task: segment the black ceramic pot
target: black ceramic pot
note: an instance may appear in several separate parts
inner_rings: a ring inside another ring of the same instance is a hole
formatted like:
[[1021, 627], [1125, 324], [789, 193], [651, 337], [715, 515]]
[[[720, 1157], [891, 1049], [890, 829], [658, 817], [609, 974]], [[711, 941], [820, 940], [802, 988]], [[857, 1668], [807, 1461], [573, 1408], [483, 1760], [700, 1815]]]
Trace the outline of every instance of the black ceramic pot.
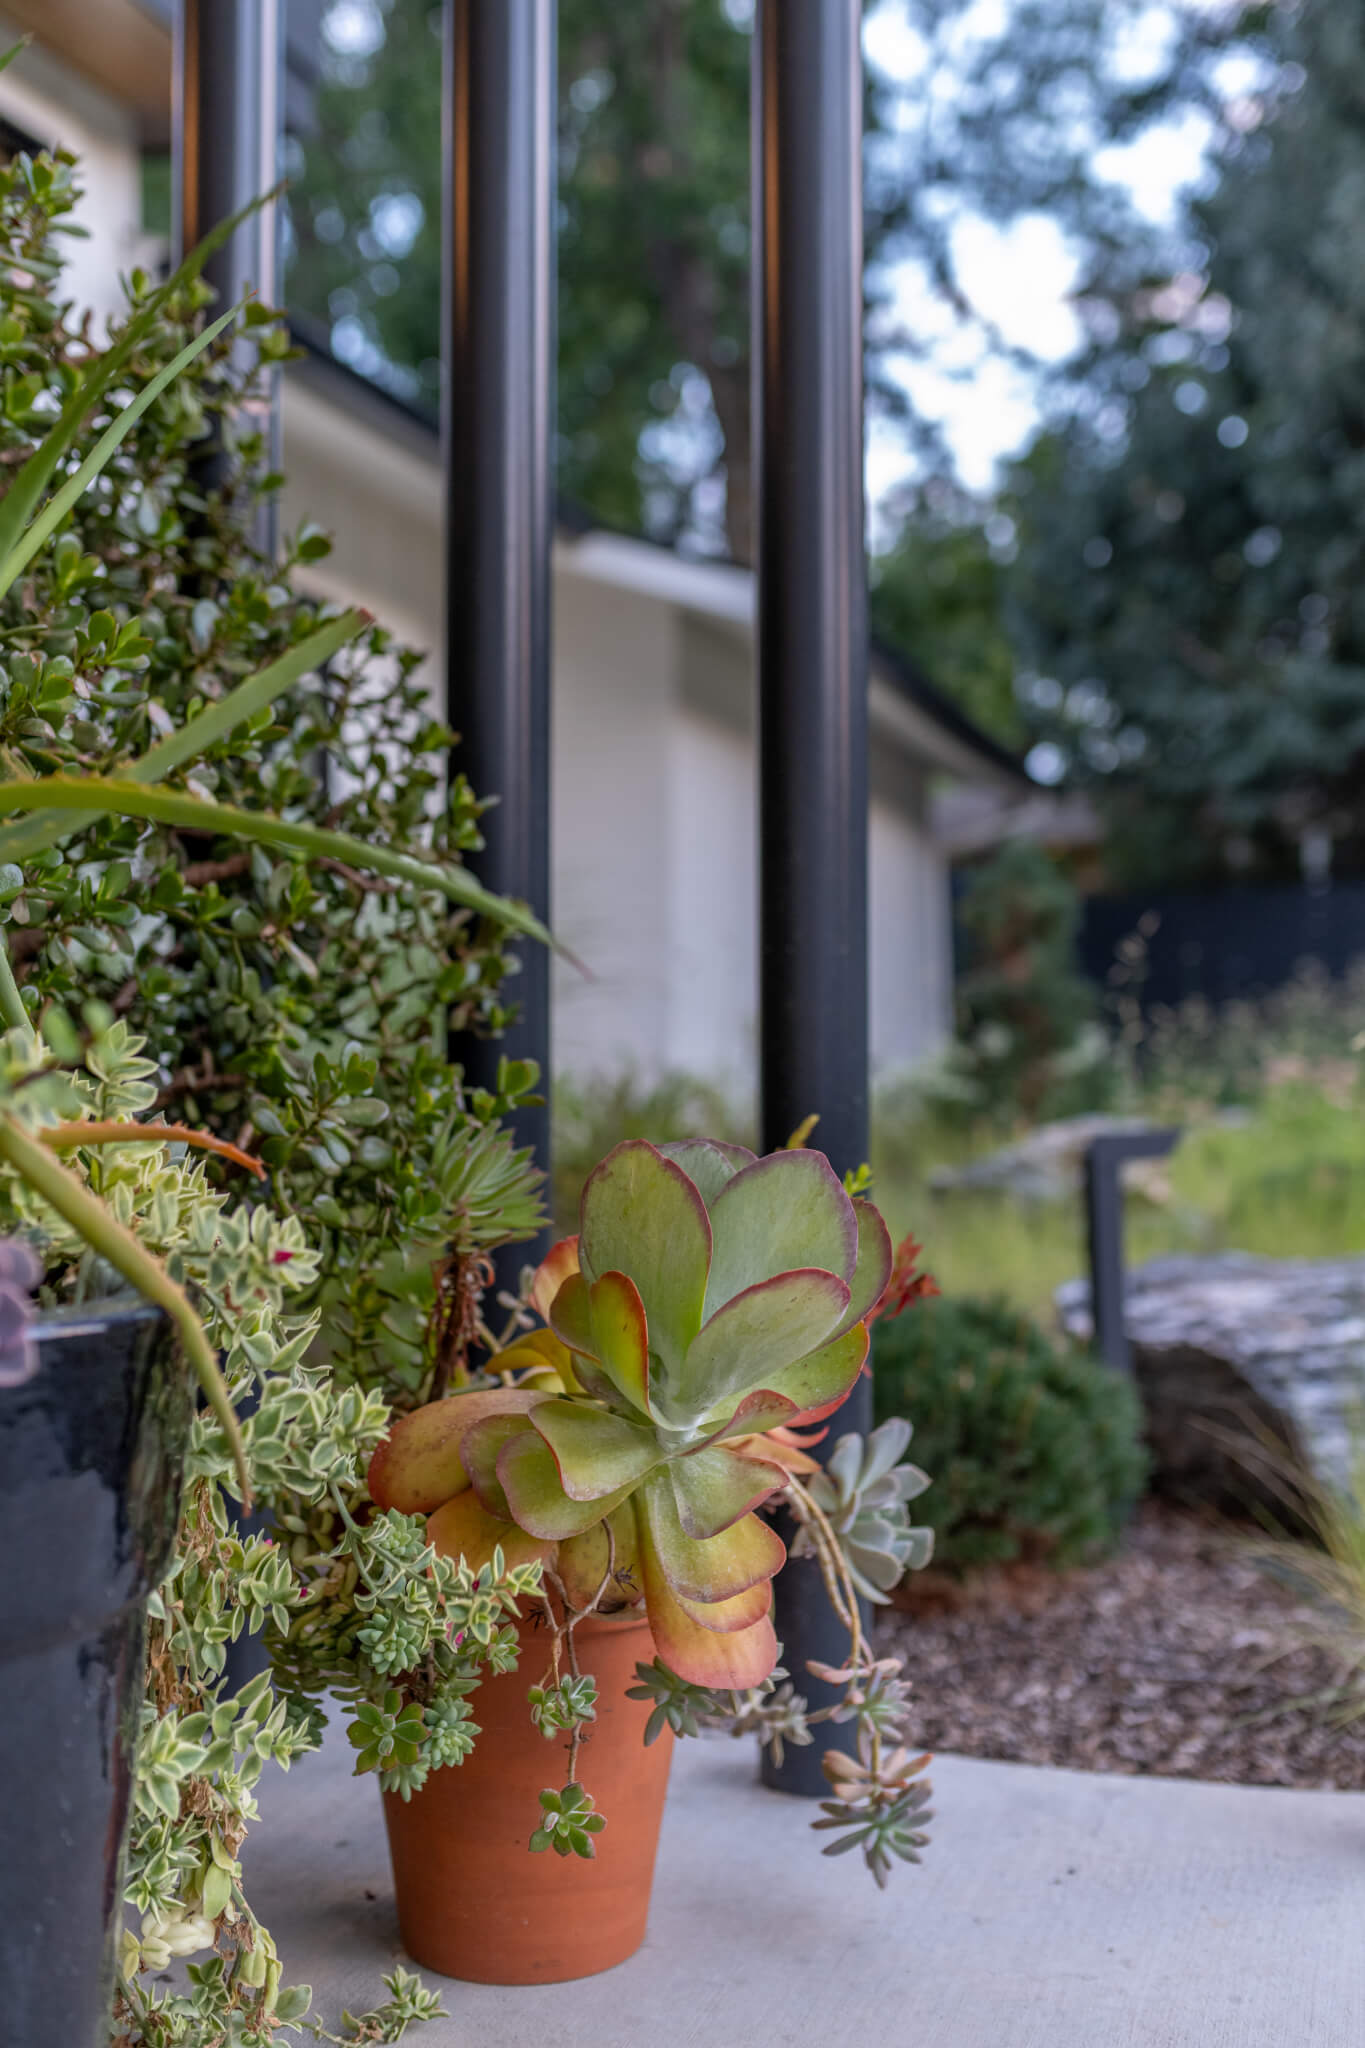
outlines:
[[170, 1561], [191, 1403], [165, 1316], [131, 1297], [52, 1314], [34, 1325], [40, 1368], [24, 1386], [0, 1388], [0, 1767], [4, 1849], [0, 1859], [0, 2032], [8, 2048], [104, 2048], [108, 2040], [134, 1747], [140, 1706], [147, 1593]]

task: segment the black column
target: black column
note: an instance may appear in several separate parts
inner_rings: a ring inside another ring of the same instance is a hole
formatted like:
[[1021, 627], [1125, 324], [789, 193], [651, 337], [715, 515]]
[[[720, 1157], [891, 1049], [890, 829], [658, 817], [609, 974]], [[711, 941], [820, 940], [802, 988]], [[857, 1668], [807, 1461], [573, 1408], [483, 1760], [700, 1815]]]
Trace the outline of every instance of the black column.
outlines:
[[[173, 78], [174, 114], [172, 226], [178, 260], [212, 228], [275, 186], [278, 179], [283, 118], [284, 0], [178, 0], [175, 16]], [[281, 298], [278, 202], [254, 213], [207, 262], [204, 275], [217, 291], [220, 310], [242, 299], [249, 287], [264, 305], [277, 306]], [[267, 377], [269, 468], [280, 468], [279, 372], [272, 369]], [[278, 519], [273, 502], [261, 508], [258, 542], [269, 556], [275, 553]]]
[[[445, 432], [448, 718], [462, 739], [456, 759], [477, 793], [500, 798], [481, 824], [488, 845], [470, 861], [488, 887], [528, 902], [543, 920], [549, 917], [549, 628], [552, 515], [550, 460], [554, 364], [555, 0], [445, 0], [445, 85], [446, 249]], [[453, 1049], [472, 1084], [493, 1088], [501, 1055], [537, 1060], [547, 1098], [550, 1078], [550, 958], [544, 946], [516, 940], [521, 970], [508, 987], [521, 1015], [502, 1040], [459, 1039]], [[518, 1143], [533, 1145], [540, 1166], [549, 1167], [549, 1104], [514, 1119]], [[500, 1261], [499, 1278], [506, 1285], [538, 1247], [518, 1245]]]
[[[860, 0], [758, 0], [752, 133], [755, 272], [755, 466], [757, 508], [760, 849], [761, 1136], [764, 1149], [775, 1149], [813, 1111], [821, 1118], [812, 1139], [841, 1174], [865, 1160], [867, 1147], [867, 606], [863, 532], [861, 130]], [[817, 1706], [831, 1696], [804, 1668], [810, 1657], [841, 1664], [848, 1649], [813, 1565], [796, 1565], [776, 1580], [776, 1626], [795, 1684]], [[780, 1769], [764, 1756], [764, 1782], [811, 1797], [827, 1791], [819, 1760], [828, 1746], [851, 1747], [848, 1729], [823, 1727], [810, 1748], [790, 1749]], [[863, 1380], [832, 1423], [831, 1434], [871, 1424], [871, 1387]]]
[[[175, 15], [173, 64], [172, 237], [176, 263], [211, 229], [274, 187], [278, 180], [283, 112], [284, 0], [179, 0]], [[262, 304], [277, 306], [281, 297], [278, 202], [254, 213], [205, 264], [204, 276], [217, 292], [220, 311], [238, 302], [251, 290]], [[226, 1690], [235, 1693], [270, 1666], [262, 1635], [243, 1635], [225, 1648]], [[268, 467], [280, 469], [281, 443], [278, 369], [266, 376]], [[194, 472], [203, 489], [216, 490], [223, 483], [226, 458], [215, 435], [194, 458]], [[278, 510], [273, 498], [258, 506], [254, 538], [268, 560], [276, 556]], [[259, 1510], [239, 1523], [244, 1538], [268, 1531], [270, 1516]], [[255, 1411], [254, 1392], [241, 1407], [244, 1415]], [[243, 356], [249, 361], [250, 344], [242, 342]]]

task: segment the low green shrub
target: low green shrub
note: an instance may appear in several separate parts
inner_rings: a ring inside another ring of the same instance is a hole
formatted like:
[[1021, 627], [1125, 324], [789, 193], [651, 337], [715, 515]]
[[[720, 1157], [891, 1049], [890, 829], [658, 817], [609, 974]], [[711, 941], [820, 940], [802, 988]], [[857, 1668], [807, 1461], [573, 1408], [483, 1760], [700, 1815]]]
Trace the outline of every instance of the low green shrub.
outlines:
[[916, 1459], [934, 1477], [916, 1512], [935, 1530], [935, 1562], [954, 1570], [1035, 1555], [1058, 1567], [1085, 1561], [1110, 1549], [1143, 1487], [1146, 1469], [1139, 1401], [1131, 1382], [1079, 1349], [1053, 1341], [1003, 1299], [958, 1298], [924, 1300], [895, 1320], [879, 1323], [873, 1330], [874, 1399], [878, 1420], [902, 1415], [913, 1424]]

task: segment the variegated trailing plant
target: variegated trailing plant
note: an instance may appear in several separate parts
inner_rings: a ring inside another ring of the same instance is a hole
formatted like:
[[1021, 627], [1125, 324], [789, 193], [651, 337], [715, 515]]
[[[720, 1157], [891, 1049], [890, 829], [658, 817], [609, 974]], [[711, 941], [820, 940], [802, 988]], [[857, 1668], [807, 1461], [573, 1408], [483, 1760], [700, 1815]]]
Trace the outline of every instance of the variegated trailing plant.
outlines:
[[[901, 1461], [908, 1425], [842, 1439], [823, 1474], [795, 1433], [834, 1414], [865, 1367], [869, 1324], [893, 1277], [890, 1238], [872, 1202], [849, 1194], [820, 1153], [798, 1146], [759, 1159], [742, 1148], [695, 1139], [659, 1147], [628, 1140], [607, 1156], [584, 1185], [579, 1236], [558, 1243], [536, 1275], [528, 1297], [545, 1327], [518, 1332], [492, 1361], [498, 1379], [411, 1412], [396, 1423], [369, 1464], [369, 1492], [379, 1511], [424, 1515], [435, 1552], [477, 1568], [499, 1559], [540, 1566], [550, 1637], [550, 1668], [530, 1695], [537, 1725], [570, 1734], [567, 1786], [544, 1797], [580, 1823], [534, 1844], [593, 1853], [581, 1819], [593, 1804], [578, 1783], [579, 1741], [597, 1698], [574, 1645], [582, 1618], [644, 1605], [657, 1651], [634, 1696], [655, 1700], [654, 1733], [668, 1722], [680, 1733], [721, 1718], [777, 1743], [807, 1741], [817, 1720], [855, 1721], [858, 1754], [826, 1761], [833, 1796], [817, 1826], [841, 1829], [829, 1854], [858, 1846], [880, 1884], [896, 1856], [917, 1861], [929, 1788], [900, 1734], [908, 1692], [898, 1664], [872, 1655], [858, 1601], [883, 1599], [905, 1570], [928, 1561], [930, 1532], [909, 1526], [905, 1505], [928, 1481]], [[781, 1672], [771, 1613], [771, 1579], [787, 1560], [783, 1541], [759, 1511], [781, 1500], [791, 1508], [850, 1642], [843, 1668], [811, 1667], [842, 1690], [836, 1705], [811, 1712]]]

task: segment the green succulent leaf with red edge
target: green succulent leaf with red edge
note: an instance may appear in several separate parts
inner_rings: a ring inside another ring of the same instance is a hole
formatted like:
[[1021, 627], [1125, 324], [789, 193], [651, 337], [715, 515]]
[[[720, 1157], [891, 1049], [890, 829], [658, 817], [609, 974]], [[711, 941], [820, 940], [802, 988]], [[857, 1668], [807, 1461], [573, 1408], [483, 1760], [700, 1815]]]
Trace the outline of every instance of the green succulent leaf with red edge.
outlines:
[[638, 1140], [618, 1145], [591, 1174], [583, 1192], [579, 1236], [556, 1245], [539, 1271], [531, 1299], [550, 1327], [511, 1346], [502, 1363], [526, 1368], [527, 1384], [456, 1396], [399, 1420], [370, 1469], [375, 1502], [431, 1514], [431, 1538], [442, 1550], [458, 1542], [476, 1565], [494, 1549], [564, 1561], [574, 1600], [600, 1585], [604, 1609], [644, 1600], [659, 1655], [682, 1679], [741, 1690], [763, 1682], [778, 1657], [770, 1614], [770, 1581], [786, 1557], [780, 1538], [754, 1511], [785, 1485], [784, 1458], [767, 1432], [822, 1421], [845, 1400], [866, 1360], [868, 1319], [890, 1280], [893, 1252], [883, 1220], [870, 1202], [850, 1197], [822, 1154], [797, 1148], [759, 1158], [739, 1147], [694, 1140], [657, 1147]]

